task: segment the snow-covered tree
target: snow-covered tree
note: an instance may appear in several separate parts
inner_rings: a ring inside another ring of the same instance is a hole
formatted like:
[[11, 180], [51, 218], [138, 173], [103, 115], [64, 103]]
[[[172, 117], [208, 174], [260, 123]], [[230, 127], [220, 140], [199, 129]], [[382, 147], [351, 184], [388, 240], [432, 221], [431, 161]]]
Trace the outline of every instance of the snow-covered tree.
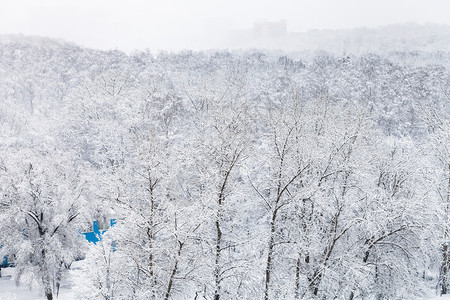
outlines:
[[85, 179], [81, 166], [77, 166], [70, 154], [54, 153], [41, 153], [37, 150], [21, 149], [14, 154], [14, 159], [4, 159], [1, 172], [2, 208], [0, 225], [3, 233], [1, 242], [6, 252], [15, 257], [15, 263], [17, 270], [17, 283], [24, 276], [30, 276], [39, 281], [43, 288], [46, 298], [52, 300], [54, 294], [58, 292], [64, 270], [70, 266], [72, 262], [82, 254], [79, 217], [85, 200], [84, 187]]

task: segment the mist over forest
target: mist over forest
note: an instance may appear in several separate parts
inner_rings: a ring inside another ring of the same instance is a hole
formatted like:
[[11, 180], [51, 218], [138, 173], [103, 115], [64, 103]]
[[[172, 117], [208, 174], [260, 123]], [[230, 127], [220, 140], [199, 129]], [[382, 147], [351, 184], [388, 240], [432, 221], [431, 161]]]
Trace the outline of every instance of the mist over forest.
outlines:
[[[0, 271], [14, 272], [11, 279], [50, 300], [69, 290], [73, 299], [410, 299], [450, 293], [450, 235], [450, 26], [406, 24], [370, 29], [314, 31], [258, 40], [246, 39], [237, 41], [226, 50], [134, 51], [128, 54], [118, 50], [105, 51], [87, 48], [62, 40], [26, 35], [0, 35], [0, 254], [13, 263]], [[101, 231], [96, 243], [88, 242], [82, 233], [95, 232], [95, 225]]]

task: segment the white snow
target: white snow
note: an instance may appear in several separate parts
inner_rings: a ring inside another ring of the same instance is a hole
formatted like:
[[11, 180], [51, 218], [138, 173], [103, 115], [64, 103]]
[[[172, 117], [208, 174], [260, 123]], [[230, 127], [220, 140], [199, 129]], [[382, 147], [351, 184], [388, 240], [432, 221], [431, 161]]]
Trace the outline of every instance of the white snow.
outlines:
[[438, 296], [432, 296], [425, 298], [417, 299], [420, 300], [441, 300], [450, 299], [450, 295], [445, 295], [441, 296], [437, 295]]
[[[45, 300], [43, 293], [38, 289], [29, 290], [25, 285], [16, 286], [14, 280], [14, 268], [7, 268], [2, 270], [2, 278], [0, 278], [0, 300]], [[58, 297], [54, 296], [57, 300], [76, 300], [74, 292], [71, 288], [71, 277], [72, 271], [69, 271], [68, 278], [66, 281], [64, 281], [61, 287], [60, 293]], [[450, 295], [437, 296], [432, 296], [434, 292], [430, 291], [430, 296], [418, 299], [416, 300], [450, 300]], [[71, 265], [73, 269], [78, 269], [81, 262], [75, 262]]]
[[[37, 288], [31, 290], [25, 285], [16, 286], [14, 279], [15, 268], [5, 268], [1, 270], [2, 274], [2, 278], [0, 278], [0, 300], [44, 300], [46, 299], [41, 290]], [[70, 271], [68, 280], [64, 282], [61, 287], [59, 297], [55, 297], [55, 299], [64, 300], [74, 300], [76, 299], [71, 288]]]

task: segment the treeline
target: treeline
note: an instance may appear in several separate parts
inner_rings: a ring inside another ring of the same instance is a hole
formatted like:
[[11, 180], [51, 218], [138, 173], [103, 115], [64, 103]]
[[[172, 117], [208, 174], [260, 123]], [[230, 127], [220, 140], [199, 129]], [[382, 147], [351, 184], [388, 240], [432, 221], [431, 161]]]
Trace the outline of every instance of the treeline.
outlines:
[[[83, 269], [75, 275], [74, 289], [80, 299], [218, 299], [390, 299], [420, 296], [431, 288], [447, 294], [449, 265], [448, 250], [450, 195], [450, 126], [449, 115], [450, 77], [445, 65], [447, 53], [395, 53], [389, 58], [373, 54], [337, 57], [324, 53], [305, 56], [257, 52], [159, 53], [138, 52], [128, 56], [118, 51], [104, 52], [63, 45], [38, 46], [11, 43], [0, 46], [0, 191], [1, 252], [16, 257], [17, 280], [42, 286], [47, 298], [52, 300], [74, 259], [84, 257]], [[87, 245], [78, 232], [95, 220], [105, 220], [116, 217], [117, 222], [97, 245]]]

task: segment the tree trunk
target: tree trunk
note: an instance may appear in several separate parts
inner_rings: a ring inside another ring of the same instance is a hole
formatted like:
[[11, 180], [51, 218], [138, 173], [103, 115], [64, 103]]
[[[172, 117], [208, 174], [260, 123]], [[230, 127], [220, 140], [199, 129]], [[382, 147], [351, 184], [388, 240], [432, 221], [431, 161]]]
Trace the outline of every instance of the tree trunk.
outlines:
[[322, 277], [322, 273], [317, 273], [319, 274], [314, 274], [315, 276], [313, 277], [318, 279], [313, 281], [317, 282], [313, 285], [313, 295], [316, 296], [318, 295], [319, 287], [319, 285], [321, 281]]
[[442, 283], [441, 290], [441, 295], [443, 295], [447, 294], [448, 270], [448, 246], [447, 242], [445, 242], [442, 248], [443, 260], [442, 264], [441, 279], [441, 285]]
[[46, 295], [47, 300], [52, 300], [53, 298], [52, 288], [51, 286], [50, 277], [48, 273], [47, 274], [43, 274], [43, 279], [42, 277], [43, 282], [45, 297]]
[[154, 180], [152, 178], [150, 169], [147, 170], [148, 178], [147, 176], [148, 182], [148, 186], [150, 205], [150, 214], [148, 222], [147, 232], [147, 238], [149, 245], [149, 253], [148, 257], [149, 263], [148, 261], [149, 274], [150, 280], [152, 283], [151, 291], [152, 299], [156, 299], [156, 278], [154, 272], [154, 258], [153, 253], [154, 249], [153, 245], [154, 235], [154, 224], [155, 206], [154, 191], [155, 187], [158, 182], [158, 179]]
[[300, 276], [301, 260], [301, 256], [299, 253], [299, 256], [297, 260], [296, 266], [295, 277], [295, 299], [299, 299], [300, 297], [299, 293], [300, 285]]
[[172, 270], [168, 285], [168, 286], [164, 299], [167, 300], [169, 299], [175, 276], [178, 270], [178, 263], [181, 256], [181, 252], [183, 245], [184, 244], [179, 241], [178, 242], [178, 246], [179, 244], [177, 255], [174, 266]]
[[[53, 300], [52, 284], [51, 281], [49, 271], [46, 260], [46, 250], [42, 248], [41, 252], [42, 258], [42, 264], [41, 268], [42, 276], [42, 281], [44, 289], [44, 293], [47, 299], [48, 300]], [[40, 235], [43, 236], [43, 234]]]
[[449, 233], [448, 235], [449, 228], [449, 224], [450, 202], [450, 163], [448, 166], [448, 180], [446, 200], [446, 216], [447, 220], [444, 231], [444, 243], [442, 247], [442, 260], [443, 258], [440, 277], [441, 285], [442, 283], [440, 294], [444, 295], [448, 293], [447, 283], [448, 284], [449, 261], [448, 252], [448, 243]]
[[353, 300], [354, 298], [354, 291], [352, 291], [349, 296], [349, 300]]
[[269, 299], [269, 289], [271, 277], [271, 272], [273, 257], [274, 239], [276, 230], [275, 223], [277, 215], [278, 208], [275, 208], [272, 215], [271, 226], [270, 237], [268, 245], [268, 250], [266, 266], [265, 275], [265, 286], [264, 299], [267, 300]]
[[54, 289], [56, 293], [56, 297], [59, 297], [60, 285], [62, 278], [63, 264], [64, 263], [60, 262], [57, 272], [56, 271], [54, 282], [55, 280], [55, 287]]
[[[214, 298], [215, 300], [219, 300], [220, 298], [220, 292], [221, 288], [220, 283], [220, 264], [221, 250], [221, 246], [222, 232], [220, 226], [220, 212], [218, 212], [216, 221], [215, 226], [216, 224], [216, 245], [215, 266], [214, 272], [215, 282], [215, 293]], [[220, 206], [219, 209], [220, 211]]]
[[223, 211], [223, 207], [225, 200], [225, 190], [227, 185], [228, 179], [233, 169], [235, 160], [229, 167], [225, 174], [219, 193], [218, 198], [218, 205], [215, 224], [216, 230], [216, 243], [215, 266], [214, 271], [215, 283], [215, 287], [214, 300], [219, 300], [221, 292], [221, 273], [220, 268], [221, 252], [222, 248], [221, 243], [222, 238], [221, 223], [221, 219]]
[[[368, 260], [370, 253], [370, 251], [374, 244], [373, 244], [369, 247], [368, 251], [367, 249], [363, 258], [363, 263], [366, 264]], [[351, 292], [349, 296], [349, 300], [353, 300], [355, 295], [355, 291], [354, 290], [352, 291]]]

